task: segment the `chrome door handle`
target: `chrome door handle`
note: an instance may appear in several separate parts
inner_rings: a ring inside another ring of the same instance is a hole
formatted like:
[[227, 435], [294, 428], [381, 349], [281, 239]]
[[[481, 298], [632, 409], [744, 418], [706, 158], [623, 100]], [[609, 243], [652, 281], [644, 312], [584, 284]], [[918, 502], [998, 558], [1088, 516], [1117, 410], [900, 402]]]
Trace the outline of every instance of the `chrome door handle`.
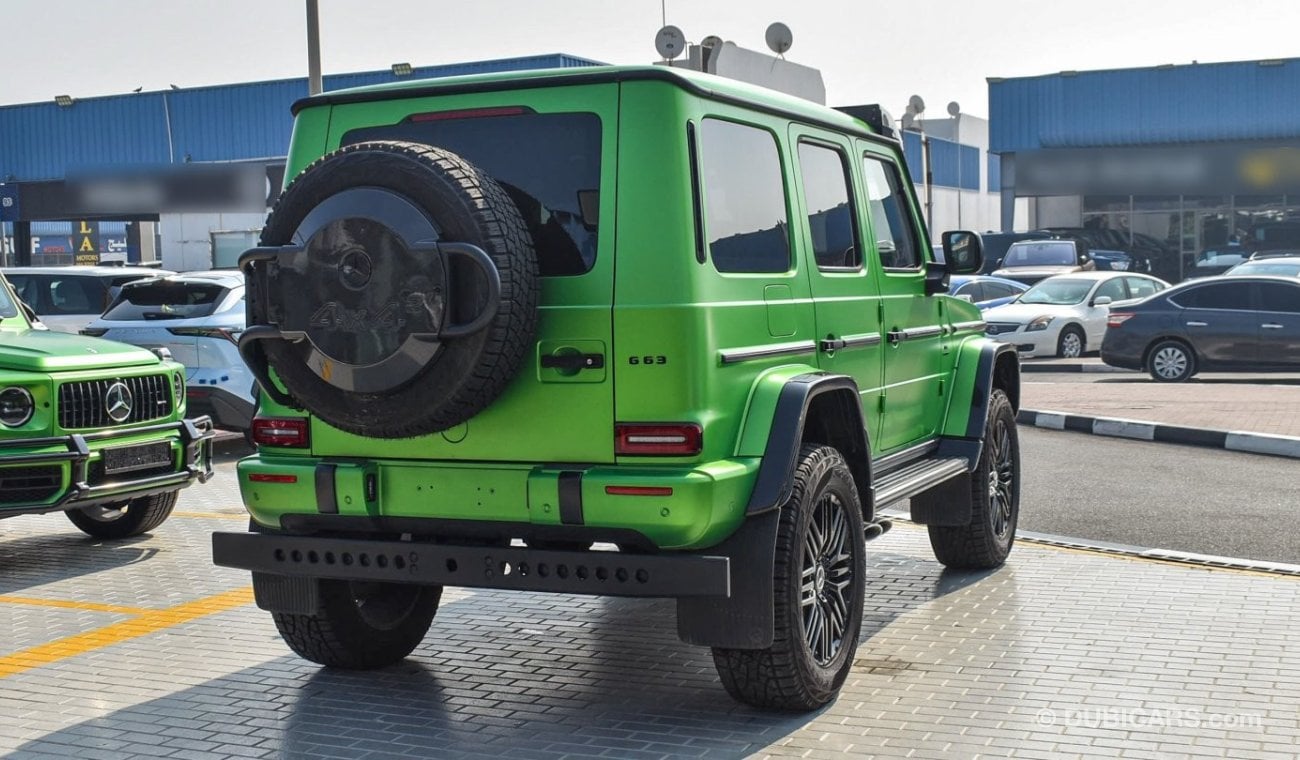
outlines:
[[1265, 323], [1260, 326], [1264, 329], [1282, 329], [1283, 325], [1275, 323]]
[[1190, 327], [1203, 327], [1208, 326], [1208, 323], [1200, 321], [1190, 321], [1185, 324]]

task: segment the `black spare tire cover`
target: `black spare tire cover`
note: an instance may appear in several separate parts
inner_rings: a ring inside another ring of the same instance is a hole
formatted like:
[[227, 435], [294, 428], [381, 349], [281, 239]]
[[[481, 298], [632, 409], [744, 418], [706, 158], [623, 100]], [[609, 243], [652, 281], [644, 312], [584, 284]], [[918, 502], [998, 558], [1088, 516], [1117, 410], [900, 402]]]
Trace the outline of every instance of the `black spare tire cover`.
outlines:
[[[401, 438], [441, 431], [464, 422], [490, 405], [517, 373], [535, 338], [539, 286], [534, 248], [518, 208], [497, 182], [457, 155], [428, 145], [378, 140], [349, 146], [327, 155], [307, 167], [281, 194], [261, 235], [261, 245], [302, 247], [267, 263], [268, 314], [249, 315], [276, 325], [289, 340], [262, 340], [268, 363], [291, 396], [319, 418], [344, 431], [379, 438]], [[499, 298], [495, 296], [491, 268], [499, 279]]]

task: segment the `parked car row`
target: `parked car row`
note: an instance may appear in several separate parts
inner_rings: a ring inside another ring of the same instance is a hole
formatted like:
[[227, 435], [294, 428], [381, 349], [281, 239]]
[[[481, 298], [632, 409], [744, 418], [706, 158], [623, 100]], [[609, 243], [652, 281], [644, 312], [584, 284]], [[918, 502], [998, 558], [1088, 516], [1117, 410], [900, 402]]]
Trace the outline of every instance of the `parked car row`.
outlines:
[[21, 301], [27, 305], [43, 325], [55, 331], [87, 334], [153, 350], [166, 349], [174, 360], [184, 365], [188, 406], [196, 414], [209, 415], [219, 427], [248, 433], [255, 408], [255, 381], [239, 354], [236, 343], [245, 323], [243, 276], [238, 272], [218, 270], [184, 274], [142, 267], [74, 267], [6, 268], [4, 272]]
[[1074, 359], [1101, 346], [1112, 305], [1132, 303], [1164, 290], [1169, 285], [1156, 278], [1138, 273], [1078, 271], [1042, 279], [1008, 303], [984, 311], [987, 335], [999, 341], [1014, 344], [1022, 357], [1054, 356]]

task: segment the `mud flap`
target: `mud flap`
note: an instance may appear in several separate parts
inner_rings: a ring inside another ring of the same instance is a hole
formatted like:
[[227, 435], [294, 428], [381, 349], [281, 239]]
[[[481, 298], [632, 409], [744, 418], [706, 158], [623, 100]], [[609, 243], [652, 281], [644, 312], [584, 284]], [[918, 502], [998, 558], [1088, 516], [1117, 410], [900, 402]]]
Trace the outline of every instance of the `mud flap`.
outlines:
[[910, 513], [911, 521], [919, 524], [939, 526], [965, 526], [970, 524], [972, 517], [971, 488], [971, 473], [965, 473], [911, 498]]
[[711, 597], [677, 598], [677, 633], [683, 642], [694, 645], [734, 649], [763, 649], [772, 645], [774, 633], [774, 561], [780, 510], [770, 510], [763, 514], [746, 519], [740, 528], [724, 542], [701, 553], [710, 556], [725, 556], [730, 558], [730, 594], [727, 598]]
[[319, 605], [319, 583], [316, 579], [255, 572], [252, 575], [255, 602], [259, 608], [269, 612], [311, 615], [315, 614]]

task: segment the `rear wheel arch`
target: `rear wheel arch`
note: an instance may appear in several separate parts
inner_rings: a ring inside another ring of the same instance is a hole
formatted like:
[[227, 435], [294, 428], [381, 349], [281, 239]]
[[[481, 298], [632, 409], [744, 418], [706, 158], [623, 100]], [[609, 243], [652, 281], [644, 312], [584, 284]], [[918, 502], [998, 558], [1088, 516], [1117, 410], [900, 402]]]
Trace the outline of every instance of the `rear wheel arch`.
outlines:
[[1142, 358], [1142, 368], [1145, 370], [1149, 369], [1151, 356], [1156, 346], [1166, 342], [1175, 342], [1184, 346], [1198, 362], [1201, 358], [1194, 345], [1188, 340], [1181, 336], [1165, 334], [1156, 337], [1150, 340], [1143, 349]]
[[849, 376], [807, 373], [790, 378], [782, 387], [776, 402], [758, 475], [746, 512], [750, 516], [776, 509], [789, 498], [801, 447], [806, 443], [818, 443], [837, 448], [846, 461], [860, 493], [869, 493], [870, 477], [870, 451], [858, 386]]

